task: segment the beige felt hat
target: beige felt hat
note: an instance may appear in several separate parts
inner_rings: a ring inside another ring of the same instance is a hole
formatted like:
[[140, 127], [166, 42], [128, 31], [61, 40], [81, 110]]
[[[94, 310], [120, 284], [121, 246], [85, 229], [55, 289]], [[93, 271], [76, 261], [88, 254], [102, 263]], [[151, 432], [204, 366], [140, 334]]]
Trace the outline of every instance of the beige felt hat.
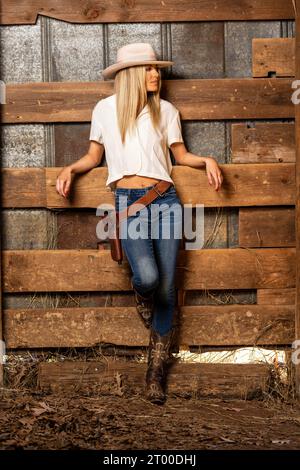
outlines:
[[165, 61], [157, 60], [156, 56], [151, 44], [147, 43], [132, 43], [122, 47], [117, 50], [117, 62], [104, 69], [102, 72], [103, 78], [114, 78], [116, 73], [120, 70], [128, 67], [136, 65], [151, 64], [156, 64], [160, 67], [166, 67], [175, 63], [171, 61]]

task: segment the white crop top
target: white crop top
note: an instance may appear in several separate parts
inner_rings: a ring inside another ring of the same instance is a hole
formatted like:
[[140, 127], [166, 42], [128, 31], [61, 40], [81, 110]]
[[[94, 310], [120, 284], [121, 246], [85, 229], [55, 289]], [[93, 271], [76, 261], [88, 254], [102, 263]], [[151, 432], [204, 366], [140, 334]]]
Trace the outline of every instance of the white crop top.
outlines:
[[126, 138], [123, 146], [120, 132], [118, 127], [116, 109], [116, 94], [114, 94], [97, 102], [93, 110], [91, 124], [89, 140], [94, 140], [104, 145], [106, 159], [108, 170], [108, 177], [106, 183], [113, 191], [115, 188], [115, 182], [125, 175], [130, 175], [134, 174], [169, 181], [174, 183], [170, 176], [172, 169], [172, 163], [170, 157], [169, 148], [172, 143], [177, 142], [183, 142], [181, 125], [179, 112], [174, 105], [164, 99], [160, 99], [161, 113], [160, 123], [158, 133], [153, 127], [148, 109], [148, 105], [145, 106], [137, 118], [137, 123], [136, 130], [131, 134], [126, 133]]

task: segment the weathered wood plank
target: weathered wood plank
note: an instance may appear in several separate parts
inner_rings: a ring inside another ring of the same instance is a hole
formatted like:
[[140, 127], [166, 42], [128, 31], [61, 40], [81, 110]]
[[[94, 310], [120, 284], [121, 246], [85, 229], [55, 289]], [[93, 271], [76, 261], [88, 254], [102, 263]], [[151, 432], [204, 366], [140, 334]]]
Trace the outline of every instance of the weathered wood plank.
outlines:
[[296, 245], [295, 234], [295, 209], [287, 207], [275, 207], [271, 208], [268, 207], [264, 208], [241, 208], [239, 211], [239, 247], [292, 247]]
[[231, 127], [231, 137], [232, 141], [231, 148], [231, 159], [232, 163], [270, 163], [295, 162], [295, 126], [294, 122], [288, 123], [281, 123], [277, 122], [267, 123], [257, 123], [249, 125], [244, 123], [234, 124]]
[[295, 74], [295, 38], [254, 38], [252, 41], [252, 77], [268, 77], [270, 73], [276, 73], [276, 77], [293, 77]]
[[11, 208], [47, 207], [46, 175], [45, 168], [2, 168], [1, 173], [2, 171], [2, 207]]
[[[136, 311], [135, 307], [100, 307], [96, 308], [65, 308], [50, 310], [45, 309], [9, 310], [4, 310], [4, 329], [7, 348], [79, 347], [90, 347], [102, 343], [124, 346], [147, 346], [149, 342], [149, 331], [145, 328]], [[254, 305], [230, 305], [216, 306], [207, 305], [203, 306], [181, 306], [180, 311], [177, 344], [182, 344], [190, 346], [226, 346], [283, 345], [290, 345], [294, 337], [294, 306]]]
[[[258, 119], [263, 118], [294, 118], [294, 107], [291, 101], [291, 79], [283, 78], [271, 78], [258, 80], [251, 78], [226, 78], [224, 79], [198, 79], [164, 80], [162, 90], [161, 97], [173, 103], [180, 111], [181, 119], [188, 120]], [[92, 110], [97, 101], [113, 93], [113, 80], [108, 81], [88, 82], [51, 82], [16, 84], [6, 84], [6, 104], [2, 105], [2, 123], [63, 122], [81, 122], [90, 121]]]
[[[167, 392], [182, 395], [199, 393], [204, 396], [228, 396], [244, 398], [249, 398], [255, 394], [267, 390], [270, 376], [270, 367], [266, 364], [200, 364], [174, 363], [169, 370], [167, 385]], [[146, 364], [131, 364], [120, 361], [80, 363], [76, 361], [63, 363], [40, 363], [39, 368], [39, 384], [40, 388], [54, 391], [63, 388], [69, 389], [74, 387], [78, 389], [87, 388], [94, 385], [110, 385], [116, 382], [116, 374], [120, 374], [123, 386], [144, 387]]]
[[[271, 368], [266, 364], [215, 364], [193, 363], [177, 363], [171, 365], [167, 375], [166, 392], [170, 395], [177, 395], [184, 396], [191, 395], [195, 396], [234, 397], [242, 399], [251, 398], [269, 390]], [[106, 359], [102, 361], [85, 362], [73, 361], [54, 363], [40, 363], [38, 373], [38, 384], [40, 389], [54, 392], [60, 390], [81, 390], [96, 386], [109, 388], [113, 393], [117, 386], [116, 377], [118, 373], [122, 386], [142, 390], [144, 388], [146, 369], [147, 365], [143, 363], [130, 363], [119, 360], [111, 361]]]
[[[130, 267], [125, 254], [123, 264], [119, 265], [111, 259], [110, 250], [7, 250], [3, 252], [3, 292], [51, 292], [74, 291], [118, 291], [131, 290], [130, 281]], [[295, 248], [253, 249], [234, 248], [225, 249], [179, 250], [175, 283], [177, 287], [185, 290], [206, 289], [245, 289], [268, 288], [286, 288], [295, 287]]]
[[[295, 323], [295, 340], [299, 340], [300, 336], [300, 103], [294, 105], [295, 109], [295, 123], [296, 145], [296, 166], [295, 170], [296, 184], [296, 189], [295, 193], [296, 197], [295, 217], [296, 223], [296, 256], [295, 260], [296, 268], [296, 300]], [[295, 49], [295, 74], [296, 80], [300, 80], [300, 0], [295, 0], [295, 4], [297, 12], [295, 26], [296, 30]], [[295, 387], [298, 398], [300, 401], [300, 364], [292, 363], [295, 374]]]
[[295, 306], [295, 294], [296, 296], [295, 288], [289, 288], [285, 289], [257, 289], [257, 304], [262, 305], [290, 305]]
[[[295, 165], [291, 163], [282, 163], [280, 164], [228, 164], [220, 165], [224, 179], [221, 189], [217, 192], [209, 185], [205, 169], [197, 169], [186, 166], [174, 165], [171, 175], [182, 204], [203, 204], [207, 207], [228, 207], [290, 205], [295, 204]], [[106, 167], [95, 168], [84, 174], [76, 174], [67, 200], [56, 192], [56, 180], [61, 168], [54, 167], [42, 169], [32, 168], [13, 169], [9, 168], [2, 170], [3, 180], [2, 207], [36, 207], [59, 208], [96, 208], [103, 203], [114, 204], [114, 193], [105, 186], [108, 171]], [[46, 188], [46, 192], [42, 188]]]
[[108, 0], [90, 0], [87, 4], [77, 0], [63, 0], [58, 3], [56, 0], [30, 0], [23, 2], [16, 0], [1, 0], [1, 24], [5, 25], [16, 24], [36, 24], [37, 16], [41, 15], [73, 23], [114, 23], [155, 22], [200, 21], [237, 20], [273, 20], [294, 19], [295, 14], [292, 5], [292, 1], [276, 0], [265, 0], [262, 5], [261, 0], [215, 0], [213, 9], [210, 3], [205, 0], [174, 0], [170, 3], [157, 0], [137, 0], [133, 2], [126, 2], [119, 0], [112, 2]]

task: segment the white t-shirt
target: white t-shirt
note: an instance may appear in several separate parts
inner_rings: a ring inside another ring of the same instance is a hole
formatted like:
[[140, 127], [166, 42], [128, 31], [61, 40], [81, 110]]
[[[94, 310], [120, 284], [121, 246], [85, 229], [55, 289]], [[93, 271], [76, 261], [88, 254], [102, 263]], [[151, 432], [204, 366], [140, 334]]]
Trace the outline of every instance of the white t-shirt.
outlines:
[[160, 123], [158, 132], [153, 127], [148, 109], [148, 105], [145, 106], [137, 118], [137, 125], [133, 134], [126, 133], [126, 137], [124, 145], [122, 144], [121, 137], [117, 121], [116, 106], [116, 94], [114, 94], [97, 102], [93, 110], [91, 124], [89, 140], [94, 140], [104, 145], [106, 159], [108, 170], [108, 177], [106, 183], [113, 191], [115, 188], [115, 182], [125, 175], [139, 175], [169, 181], [174, 183], [170, 176], [172, 169], [172, 164], [169, 151], [170, 145], [175, 142], [183, 142], [181, 125], [179, 112], [174, 105], [164, 99], [160, 99], [161, 113]]

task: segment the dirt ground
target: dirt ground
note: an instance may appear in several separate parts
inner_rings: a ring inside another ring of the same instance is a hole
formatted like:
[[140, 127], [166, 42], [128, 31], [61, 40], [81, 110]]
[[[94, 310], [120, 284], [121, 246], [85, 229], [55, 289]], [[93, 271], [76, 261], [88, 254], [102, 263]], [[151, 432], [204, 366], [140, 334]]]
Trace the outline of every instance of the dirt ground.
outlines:
[[264, 450], [269, 449], [284, 450], [300, 450], [300, 405], [296, 402], [285, 404], [277, 399], [248, 400], [183, 398], [169, 397], [163, 406], [152, 404], [139, 395], [122, 397], [109, 394], [73, 393], [68, 395], [49, 393], [39, 391], [33, 392], [9, 389], [2, 389], [0, 395], [0, 450], [28, 449], [39, 450], [91, 449], [112, 450], [164, 449], [235, 450]]

